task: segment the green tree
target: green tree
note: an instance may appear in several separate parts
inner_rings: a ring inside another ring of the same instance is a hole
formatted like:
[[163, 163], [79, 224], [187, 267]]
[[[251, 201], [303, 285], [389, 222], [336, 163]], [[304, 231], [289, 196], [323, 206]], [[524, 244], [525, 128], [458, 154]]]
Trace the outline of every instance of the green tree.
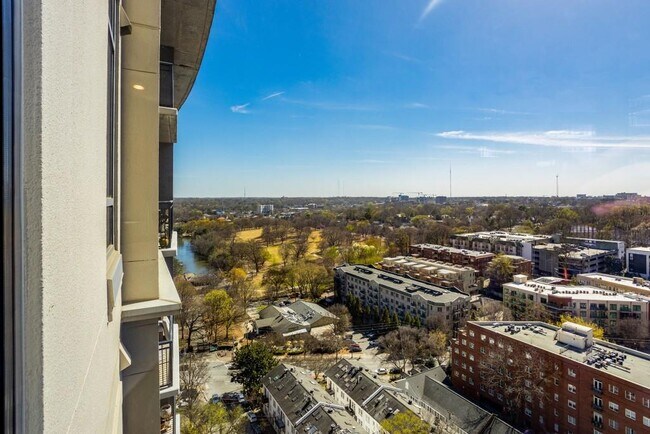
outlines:
[[242, 434], [246, 432], [246, 418], [243, 417], [243, 412], [242, 408], [238, 406], [232, 409], [227, 409], [222, 403], [216, 404], [207, 403], [196, 407], [191, 412], [185, 411], [186, 417], [182, 419], [181, 434]]
[[504, 283], [512, 282], [512, 280], [515, 268], [513, 266], [511, 258], [502, 254], [498, 255], [491, 261], [486, 270], [486, 274], [490, 279], [490, 286], [494, 288], [501, 288]]
[[397, 413], [397, 414], [382, 421], [381, 427], [390, 434], [429, 434], [430, 426], [411, 411]]
[[176, 276], [182, 275], [186, 273], [185, 267], [183, 263], [175, 257], [173, 257], [173, 265], [172, 269], [173, 273], [173, 277], [178, 277]]
[[279, 363], [273, 355], [272, 349], [263, 342], [256, 341], [237, 350], [234, 355], [232, 366], [234, 370], [233, 380], [243, 385], [244, 393], [249, 396], [253, 396], [258, 393], [261, 386], [261, 382], [265, 375], [274, 367]]
[[223, 325], [225, 330], [225, 338], [228, 339], [229, 335], [229, 331], [238, 316], [238, 310], [235, 308], [233, 300], [225, 290], [212, 290], [205, 296], [204, 300], [206, 308], [206, 318], [211, 327], [213, 339], [217, 340], [218, 326]]

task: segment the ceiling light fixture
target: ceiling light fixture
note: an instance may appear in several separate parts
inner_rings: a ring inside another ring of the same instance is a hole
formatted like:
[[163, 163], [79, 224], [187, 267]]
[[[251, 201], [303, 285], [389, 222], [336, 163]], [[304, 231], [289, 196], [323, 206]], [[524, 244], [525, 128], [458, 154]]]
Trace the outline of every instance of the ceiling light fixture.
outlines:
[[144, 86], [143, 86], [139, 84], [135, 84], [134, 86], [133, 84], [133, 88], [140, 91], [143, 90], [144, 90]]

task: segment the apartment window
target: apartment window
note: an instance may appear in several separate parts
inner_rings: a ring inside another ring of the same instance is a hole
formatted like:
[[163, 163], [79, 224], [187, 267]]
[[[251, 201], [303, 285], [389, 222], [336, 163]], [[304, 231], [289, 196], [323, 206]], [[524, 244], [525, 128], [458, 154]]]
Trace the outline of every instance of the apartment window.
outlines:
[[629, 427], [625, 427], [625, 434], [635, 434], [635, 430]]
[[469, 343], [469, 348], [472, 349], [474, 349], [474, 343], [472, 342]]
[[571, 393], [576, 393], [576, 386], [572, 385], [573, 384], [568, 384], [568, 391]]
[[610, 310], [617, 310], [617, 304], [610, 304]]
[[570, 415], [567, 418], [568, 423], [572, 425], [576, 425], [576, 418]]
[[555, 423], [554, 426], [554, 432], [559, 432], [559, 424]]
[[600, 381], [596, 379], [593, 379], [593, 387], [595, 390], [602, 391], [603, 389], [603, 383]]
[[525, 408], [525, 412], [526, 416], [531, 417], [532, 415], [532, 410], [529, 408]]
[[117, 163], [116, 159], [117, 147], [116, 141], [117, 137], [117, 121], [118, 117], [117, 108], [117, 82], [118, 78], [117, 59], [119, 43], [118, 13], [119, 9], [119, 0], [108, 0], [108, 15], [107, 74], [107, 137], [106, 160], [106, 246], [115, 246], [116, 213], [115, 200], [116, 168]]
[[646, 397], [642, 398], [642, 402], [644, 407], [649, 408], [650, 408], [650, 398], [644, 398]]
[[568, 368], [568, 374], [570, 377], [574, 377], [574, 378], [576, 377], [576, 373], [574, 369]]
[[633, 411], [629, 409], [625, 409], [625, 416], [630, 419], [635, 420], [636, 420], [636, 412]]
[[618, 412], [619, 410], [619, 405], [617, 403], [610, 401], [609, 404], [609, 408], [610, 410]]
[[559, 395], [560, 394], [556, 393], [554, 395], [554, 401], [559, 401]]
[[469, 336], [472, 337], [476, 336], [475, 335], [475, 332], [472, 330], [469, 331]]
[[491, 339], [490, 337], [489, 342], [490, 345], [494, 345], [495, 341], [492, 337]]
[[470, 354], [469, 356], [469, 360], [472, 361], [476, 360], [475, 359], [473, 354]]
[[610, 392], [617, 395], [619, 392], [619, 391], [618, 387], [613, 385], [609, 385], [609, 392]]
[[571, 400], [568, 400], [568, 404], [567, 402], [568, 407], [572, 409], [576, 409], [576, 402]]
[[612, 429], [617, 429], [619, 428], [619, 424], [616, 420], [610, 419], [609, 420], [609, 427], [614, 428]]
[[626, 399], [630, 400], [631, 401], [635, 401], [635, 394], [634, 392], [626, 391], [625, 394]]
[[481, 334], [480, 337], [481, 341], [485, 341], [487, 337], [485, 336], [487, 335]]
[[468, 382], [470, 383], [468, 384], [474, 385], [474, 381], [473, 378], [470, 377]]
[[650, 417], [644, 416], [643, 417], [643, 425], [649, 427], [650, 427]]

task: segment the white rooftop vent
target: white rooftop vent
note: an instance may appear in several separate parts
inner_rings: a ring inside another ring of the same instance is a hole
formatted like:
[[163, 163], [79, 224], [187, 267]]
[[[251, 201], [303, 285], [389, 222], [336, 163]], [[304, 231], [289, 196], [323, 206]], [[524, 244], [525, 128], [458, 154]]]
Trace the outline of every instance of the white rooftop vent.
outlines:
[[522, 284], [526, 282], [527, 280], [527, 276], [523, 274], [518, 274], [513, 276], [514, 283], [518, 284]]
[[592, 346], [593, 344], [593, 332], [592, 328], [569, 322], [565, 322], [557, 333], [557, 341], [575, 348], [583, 350]]

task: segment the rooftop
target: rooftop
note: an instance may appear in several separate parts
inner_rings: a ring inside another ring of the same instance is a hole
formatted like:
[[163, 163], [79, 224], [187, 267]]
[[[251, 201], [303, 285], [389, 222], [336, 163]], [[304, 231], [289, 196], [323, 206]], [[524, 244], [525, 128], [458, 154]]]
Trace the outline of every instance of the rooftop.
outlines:
[[397, 382], [394, 385], [401, 388], [408, 396], [425, 403], [447, 420], [464, 431], [470, 433], [512, 434], [520, 432], [492, 414], [464, 397], [453, 390], [444, 383], [447, 377], [445, 372], [440, 366]]
[[345, 393], [379, 423], [386, 419], [391, 417], [400, 412], [413, 411], [417, 414], [418, 409], [414, 407], [410, 407], [402, 398], [398, 397], [399, 389], [372, 376], [363, 368], [354, 365], [347, 360], [341, 359], [337, 364], [329, 368], [325, 373], [326, 377], [338, 386], [345, 391]]
[[[595, 370], [599, 370], [621, 379], [641, 386], [650, 389], [650, 355], [646, 354], [618, 345], [596, 339], [593, 339], [593, 345], [588, 347], [584, 350], [559, 342], [556, 335], [561, 328], [542, 322], [513, 322], [468, 322], [503, 336], [532, 346], [537, 348], [586, 365]], [[519, 330], [513, 333], [513, 329]], [[619, 364], [616, 360], [622, 360]]]
[[455, 248], [454, 247], [444, 246], [433, 244], [423, 243], [425, 244], [417, 244], [410, 246], [412, 247], [421, 249], [434, 250], [442, 252], [446, 252], [460, 254], [473, 257], [480, 258], [490, 258], [495, 256], [495, 253], [485, 252], [481, 252], [472, 250]]
[[566, 296], [574, 300], [597, 300], [623, 302], [642, 302], [646, 303], [650, 302], [650, 298], [633, 293], [623, 293], [604, 289], [586, 285], [569, 285], [565, 283], [567, 281], [557, 278], [542, 277], [537, 279], [526, 281], [522, 283], [510, 282], [504, 285], [504, 288], [524, 290], [530, 292], [534, 292], [545, 295], [552, 295], [556, 297]]
[[423, 268], [428, 267], [439, 268], [448, 270], [465, 271], [475, 271], [475, 269], [471, 267], [458, 265], [441, 261], [434, 260], [410, 256], [398, 256], [394, 257], [385, 257], [382, 262], [388, 262], [394, 264], [409, 266], [413, 268], [419, 267]]
[[382, 286], [399, 291], [403, 291], [412, 294], [416, 293], [426, 300], [443, 303], [450, 303], [462, 298], [469, 297], [460, 291], [455, 291], [451, 288], [444, 288], [425, 282], [405, 277], [398, 274], [361, 265], [338, 266], [337, 269], [354, 276], [367, 281], [373, 281]]
[[480, 232], [468, 233], [454, 235], [458, 238], [477, 238], [489, 240], [510, 241], [530, 242], [533, 241], [547, 241], [551, 239], [552, 235], [537, 235], [521, 233], [513, 233], [502, 231], [484, 231]]
[[286, 364], [279, 364], [262, 380], [263, 384], [298, 431], [310, 434], [362, 434], [366, 433], [344, 409], [341, 405], [334, 403], [331, 397], [314, 379], [314, 374], [301, 368]]
[[633, 291], [647, 291], [650, 296], [650, 282], [639, 278], [624, 277], [602, 273], [585, 273], [576, 275], [579, 281], [582, 278], [597, 280], [607, 283], [611, 283], [628, 288]]
[[579, 259], [591, 256], [608, 255], [612, 252], [605, 250], [595, 249], [577, 246], [577, 245], [548, 243], [534, 246], [534, 250], [541, 250], [556, 251], [564, 249], [569, 250], [566, 252], [561, 252], [571, 258]]
[[650, 252], [650, 247], [631, 247], [627, 249], [628, 251], [637, 252]]

